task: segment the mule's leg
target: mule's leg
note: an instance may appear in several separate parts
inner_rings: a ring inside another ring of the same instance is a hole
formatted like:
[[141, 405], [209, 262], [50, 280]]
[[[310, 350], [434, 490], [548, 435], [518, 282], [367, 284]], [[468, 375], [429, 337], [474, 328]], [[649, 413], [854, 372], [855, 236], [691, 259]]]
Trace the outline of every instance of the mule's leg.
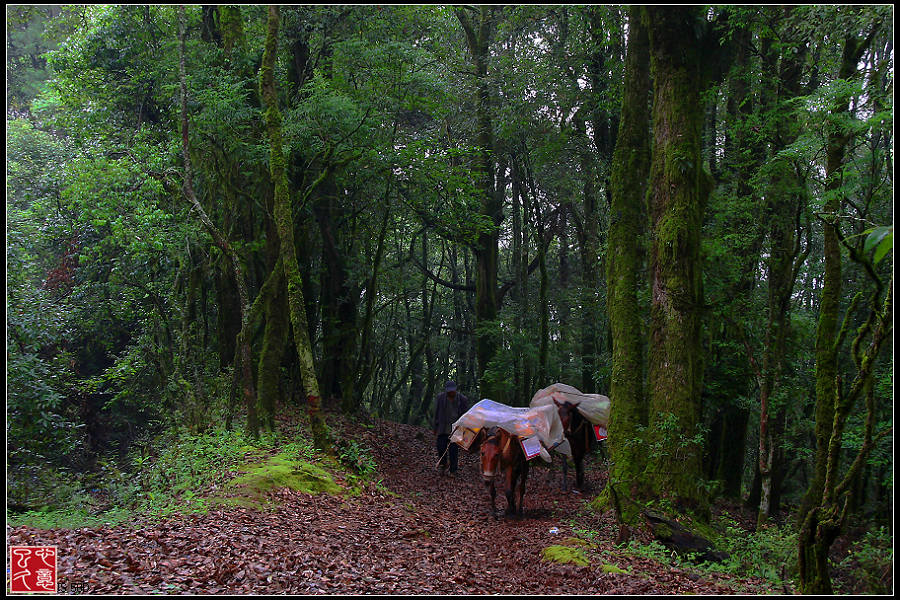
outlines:
[[494, 481], [493, 479], [489, 480], [485, 480], [484, 482], [487, 489], [490, 495], [491, 503], [491, 514], [494, 515], [495, 511], [495, 503], [496, 491]]
[[526, 461], [523, 466], [520, 480], [519, 485], [519, 495], [518, 514], [523, 515], [524, 501], [525, 487], [528, 475], [529, 466]]
[[576, 486], [578, 490], [584, 490], [584, 457], [582, 456], [575, 459], [576, 477]]
[[591, 448], [589, 439], [585, 439], [584, 447], [578, 452], [573, 452], [573, 456], [576, 467], [576, 484], [578, 489], [584, 491], [589, 490], [590, 486], [586, 484], [585, 477], [585, 471], [584, 467], [585, 459], [589, 454]]
[[567, 458], [565, 455], [561, 455], [562, 457], [562, 487], [563, 491], [568, 491], [567, 480]]
[[515, 487], [517, 479], [518, 478], [514, 468], [510, 467], [505, 472], [505, 492], [507, 500], [506, 516], [514, 515], [516, 510], [515, 507]]

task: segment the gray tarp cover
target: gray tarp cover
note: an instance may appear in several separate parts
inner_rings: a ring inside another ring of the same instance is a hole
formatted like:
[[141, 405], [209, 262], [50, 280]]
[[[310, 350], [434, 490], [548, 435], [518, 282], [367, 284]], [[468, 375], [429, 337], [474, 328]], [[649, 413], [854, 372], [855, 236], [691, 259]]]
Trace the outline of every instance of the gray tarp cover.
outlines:
[[450, 441], [468, 449], [479, 430], [483, 428], [499, 427], [523, 439], [537, 436], [542, 446], [540, 455], [545, 461], [550, 462], [550, 456], [546, 449], [554, 449], [567, 455], [571, 455], [569, 444], [564, 435], [563, 428], [556, 406], [552, 404], [534, 407], [511, 407], [488, 399], [484, 399], [476, 404], [454, 423]]
[[608, 425], [611, 402], [609, 397], [598, 394], [586, 394], [571, 386], [560, 383], [556, 383], [537, 392], [533, 397], [530, 404], [531, 407], [545, 406], [549, 405], [554, 406], [554, 400], [560, 403], [569, 402], [577, 406], [580, 413], [594, 425], [600, 425], [606, 429]]

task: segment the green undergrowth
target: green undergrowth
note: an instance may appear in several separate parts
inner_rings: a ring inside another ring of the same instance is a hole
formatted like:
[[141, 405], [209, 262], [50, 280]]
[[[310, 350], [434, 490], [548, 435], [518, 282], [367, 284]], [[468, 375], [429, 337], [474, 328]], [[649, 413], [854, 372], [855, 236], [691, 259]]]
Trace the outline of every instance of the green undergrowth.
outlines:
[[848, 578], [834, 578], [835, 594], [855, 594], [863, 590], [873, 594], [890, 595], [893, 590], [893, 536], [887, 527], [881, 526], [867, 531], [861, 538], [852, 543], [845, 556], [837, 563], [836, 567], [851, 574]]
[[[599, 548], [598, 544], [590, 540], [577, 537], [568, 537], [559, 544], [549, 546], [542, 550], [542, 560], [560, 564], [572, 564], [586, 567], [592, 564], [592, 558], [596, 555]], [[610, 574], [625, 574], [629, 572], [614, 564], [601, 561], [599, 567], [602, 572]], [[605, 558], [608, 552], [600, 552], [601, 558]]]
[[122, 508], [113, 508], [94, 514], [84, 507], [66, 508], [59, 508], [45, 507], [41, 509], [19, 513], [7, 512], [7, 524], [13, 527], [28, 526], [40, 529], [71, 529], [85, 527], [98, 527], [122, 524], [128, 522], [133, 516], [133, 511]]
[[280, 488], [288, 488], [302, 493], [356, 495], [370, 482], [383, 489], [377, 478], [377, 466], [369, 449], [354, 440], [337, 442], [333, 456], [318, 452], [304, 434], [265, 434], [254, 440], [241, 431], [216, 428], [197, 435], [184, 432], [168, 432], [134, 449], [124, 461], [98, 461], [97, 472], [70, 483], [72, 491], [66, 499], [38, 510], [16, 513], [7, 512], [7, 522], [13, 526], [26, 525], [41, 528], [76, 528], [152, 521], [177, 513], [203, 512], [222, 506], [236, 506], [261, 510], [270, 508], [277, 503], [277, 496], [271, 493]]
[[743, 578], [761, 578], [774, 587], [792, 586], [797, 576], [797, 535], [787, 526], [771, 525], [755, 532], [749, 531], [741, 527], [726, 513], [713, 519], [713, 523], [706, 525], [692, 521], [683, 523], [712, 542], [716, 549], [728, 555], [724, 560], [715, 562], [700, 561], [698, 554], [674, 552], [655, 539], [648, 544], [632, 540], [624, 547], [624, 551], [632, 555], [647, 558], [686, 571], [701, 574], [725, 574]]

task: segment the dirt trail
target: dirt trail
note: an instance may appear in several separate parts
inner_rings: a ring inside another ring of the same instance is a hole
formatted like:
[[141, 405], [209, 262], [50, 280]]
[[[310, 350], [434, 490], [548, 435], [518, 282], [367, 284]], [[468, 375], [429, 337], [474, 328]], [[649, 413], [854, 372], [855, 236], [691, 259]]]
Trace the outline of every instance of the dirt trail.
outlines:
[[[343, 430], [373, 450], [382, 486], [371, 484], [359, 496], [312, 496], [287, 490], [278, 492], [282, 504], [272, 511], [232, 508], [201, 515], [180, 516], [147, 526], [45, 531], [21, 527], [8, 530], [8, 545], [58, 545], [60, 578], [87, 585], [91, 593], [223, 593], [566, 594], [734, 593], [735, 589], [710, 579], [662, 567], [654, 561], [622, 555], [612, 544], [616, 531], [612, 521], [585, 509], [589, 496], [559, 490], [559, 470], [532, 469], [526, 492], [523, 519], [498, 518], [489, 513], [489, 498], [480, 480], [476, 456], [460, 451], [460, 468], [455, 477], [441, 477], [434, 468], [436, 457], [431, 434], [424, 429], [377, 420], [373, 427], [344, 423]], [[541, 549], [590, 530], [597, 545], [586, 550], [592, 565], [585, 567], [542, 562]], [[588, 464], [587, 477], [599, 490], [605, 477], [599, 466]], [[601, 568], [607, 562], [630, 571], [610, 574]], [[498, 494], [498, 509], [506, 508], [506, 498]]]

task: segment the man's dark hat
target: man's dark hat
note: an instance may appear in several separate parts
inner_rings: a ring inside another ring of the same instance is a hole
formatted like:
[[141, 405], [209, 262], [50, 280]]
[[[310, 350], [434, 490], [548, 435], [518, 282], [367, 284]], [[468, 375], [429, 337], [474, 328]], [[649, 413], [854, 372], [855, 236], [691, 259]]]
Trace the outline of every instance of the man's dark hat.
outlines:
[[457, 386], [455, 382], [453, 381], [447, 381], [445, 387], [445, 391], [449, 392], [451, 391], [455, 391], [457, 390]]

